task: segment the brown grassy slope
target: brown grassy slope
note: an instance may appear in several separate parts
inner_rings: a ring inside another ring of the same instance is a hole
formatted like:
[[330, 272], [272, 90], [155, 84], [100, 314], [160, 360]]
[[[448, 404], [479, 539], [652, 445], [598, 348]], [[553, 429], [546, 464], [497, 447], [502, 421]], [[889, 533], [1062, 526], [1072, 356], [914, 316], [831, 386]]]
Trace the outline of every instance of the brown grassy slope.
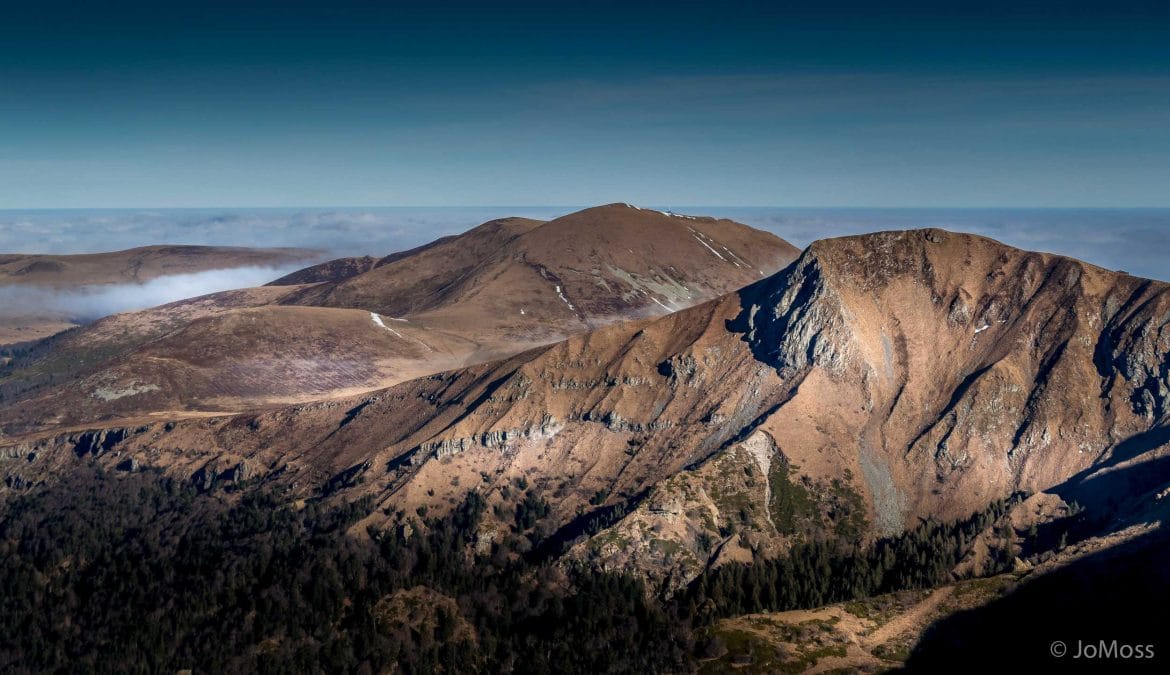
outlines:
[[368, 271], [378, 264], [379, 259], [371, 256], [360, 256], [334, 259], [293, 272], [268, 283], [267, 286], [288, 286], [329, 282], [337, 282]]
[[[797, 250], [771, 235], [726, 221], [667, 216], [624, 206], [595, 208], [546, 223], [522, 219], [494, 220], [463, 235], [382, 259], [368, 271], [334, 282], [255, 289], [245, 302], [239, 293], [205, 298], [105, 320], [63, 341], [28, 370], [51, 371], [76, 380], [68, 385], [22, 395], [26, 400], [7, 414], [8, 431], [41, 429], [108, 417], [167, 411], [256, 408], [294, 400], [343, 396], [386, 386], [419, 375], [508, 355], [625, 317], [655, 315], [732, 290], [794, 258]], [[342, 321], [339, 317], [363, 315], [356, 309], [378, 313], [386, 327], [373, 342], [365, 338], [376, 325], [370, 320]], [[402, 343], [426, 345], [418, 352], [381, 344], [394, 335], [389, 329], [417, 333]], [[724, 253], [716, 257], [698, 243], [700, 235]], [[689, 240], [680, 247], [661, 243], [682, 233]], [[236, 319], [241, 308], [247, 308], [245, 324]], [[320, 311], [293, 311], [298, 307], [319, 307]], [[324, 273], [319, 265], [305, 273]], [[126, 394], [111, 399], [109, 391]]]
[[487, 222], [457, 237], [443, 239], [413, 250], [411, 255], [391, 256], [389, 261], [357, 276], [304, 289], [286, 299], [284, 303], [366, 309], [391, 316], [402, 316], [414, 313], [418, 307], [433, 303], [436, 295], [446, 286], [467, 274], [486, 258], [505, 248], [519, 235], [541, 225], [542, 221], [519, 218], [507, 218]]
[[46, 397], [31, 397], [11, 410], [12, 419], [27, 419], [39, 425], [71, 424], [77, 411], [100, 411], [104, 415], [118, 417], [173, 411], [232, 411], [304, 401], [328, 396], [355, 395], [387, 381], [402, 381], [425, 375], [433, 367], [460, 365], [467, 343], [458, 337], [384, 319], [380, 326], [366, 311], [329, 308], [267, 306], [229, 310], [195, 320], [127, 353], [104, 362], [100, 371], [51, 390]]
[[290, 302], [366, 308], [394, 316], [410, 316], [442, 329], [465, 332], [471, 327], [506, 344], [519, 339], [533, 344], [553, 340], [622, 318], [661, 315], [735, 290], [779, 269], [796, 257], [798, 250], [770, 234], [725, 220], [677, 216], [617, 204], [583, 210], [545, 223], [516, 219], [495, 221], [417, 256], [385, 265], [335, 285], [312, 288]]
[[160, 276], [248, 266], [277, 267], [308, 260], [318, 256], [318, 252], [292, 248], [260, 248], [201, 246], [157, 245], [114, 252], [76, 255], [0, 254], [0, 285], [34, 285], [58, 288], [121, 283], [140, 283]]

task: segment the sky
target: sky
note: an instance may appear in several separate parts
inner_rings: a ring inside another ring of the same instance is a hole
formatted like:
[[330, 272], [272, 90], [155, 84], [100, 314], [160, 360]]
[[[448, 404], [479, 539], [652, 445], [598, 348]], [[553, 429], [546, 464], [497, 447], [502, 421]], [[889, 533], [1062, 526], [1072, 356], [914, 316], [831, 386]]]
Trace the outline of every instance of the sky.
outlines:
[[1170, 207], [1170, 11], [1156, 3], [953, 3], [613, 2], [233, 2], [0, 2], [0, 209], [560, 205], [616, 202], [798, 207]]

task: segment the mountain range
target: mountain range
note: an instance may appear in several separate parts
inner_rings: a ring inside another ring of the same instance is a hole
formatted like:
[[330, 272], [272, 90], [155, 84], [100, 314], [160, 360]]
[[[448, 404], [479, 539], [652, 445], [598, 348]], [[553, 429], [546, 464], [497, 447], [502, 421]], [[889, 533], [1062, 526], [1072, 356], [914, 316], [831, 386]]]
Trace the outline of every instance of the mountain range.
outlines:
[[795, 248], [772, 235], [725, 220], [678, 216], [620, 205], [585, 210], [548, 222], [520, 219], [493, 220], [461, 235], [380, 259], [341, 259], [313, 266], [262, 287], [222, 292], [141, 311], [111, 316], [37, 346], [0, 385], [0, 393], [21, 391], [4, 399], [6, 433], [146, 414], [209, 414], [350, 395], [444, 370], [491, 360], [621, 320], [663, 314], [719, 296], [782, 268], [799, 253]]
[[[960, 544], [947, 583], [1007, 574], [1024, 595], [1092, 555], [1129, 550], [1158, 530], [1170, 502], [1170, 286], [1051, 254], [1022, 251], [986, 238], [936, 229], [885, 232], [817, 241], [804, 250], [738, 223], [613, 204], [550, 220], [503, 219], [400, 254], [326, 261], [260, 287], [225, 292], [104, 319], [42, 341], [11, 362], [0, 378], [0, 468], [9, 495], [46, 488], [81, 463], [129, 473], [157, 471], [209, 493], [228, 488], [237, 496], [279, 488], [286, 501], [337, 507], [363, 500], [370, 508], [347, 527], [351, 537], [426, 530], [428, 518], [458, 513], [471, 493], [484, 502], [468, 555], [509, 552], [545, 562], [565, 575], [622, 573], [635, 576], [654, 598], [683, 598], [722, 570], [746, 569], [826, 543], [849, 552], [996, 509]], [[920, 650], [908, 664], [934, 663], [926, 625], [905, 624], [885, 641], [851, 635], [839, 667], [889, 668], [899, 662], [881, 650], [895, 639]], [[530, 511], [540, 514], [535, 525], [519, 522]], [[706, 665], [728, 664], [726, 649]], [[728, 624], [722, 638], [747, 628]]]

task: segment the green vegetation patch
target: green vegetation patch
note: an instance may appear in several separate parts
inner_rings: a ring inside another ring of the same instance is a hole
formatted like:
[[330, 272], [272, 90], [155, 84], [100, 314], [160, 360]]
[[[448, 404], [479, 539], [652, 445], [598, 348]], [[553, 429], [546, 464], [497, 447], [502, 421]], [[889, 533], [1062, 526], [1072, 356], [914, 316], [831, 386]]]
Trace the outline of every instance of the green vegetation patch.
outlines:
[[817, 513], [816, 504], [808, 489], [802, 484], [790, 481], [790, 466], [787, 462], [775, 461], [770, 468], [768, 479], [771, 492], [770, 513], [773, 522], [780, 534], [791, 535], [796, 533], [800, 524], [812, 518]]

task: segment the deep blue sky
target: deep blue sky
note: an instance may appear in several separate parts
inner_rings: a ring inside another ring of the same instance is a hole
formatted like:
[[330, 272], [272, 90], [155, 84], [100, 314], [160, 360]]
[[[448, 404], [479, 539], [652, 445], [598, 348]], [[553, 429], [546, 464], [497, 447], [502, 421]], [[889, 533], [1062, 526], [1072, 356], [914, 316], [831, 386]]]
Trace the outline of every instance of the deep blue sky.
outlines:
[[867, 206], [1168, 206], [1170, 194], [1170, 15], [1156, 3], [1111, 2], [1099, 10], [1072, 2], [1009, 9], [994, 3], [816, 4], [817, 9], [779, 3], [444, 3], [130, 3], [37, 1], [0, 6], [0, 208], [235, 206], [587, 204], [621, 201], [656, 204]]

